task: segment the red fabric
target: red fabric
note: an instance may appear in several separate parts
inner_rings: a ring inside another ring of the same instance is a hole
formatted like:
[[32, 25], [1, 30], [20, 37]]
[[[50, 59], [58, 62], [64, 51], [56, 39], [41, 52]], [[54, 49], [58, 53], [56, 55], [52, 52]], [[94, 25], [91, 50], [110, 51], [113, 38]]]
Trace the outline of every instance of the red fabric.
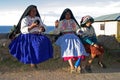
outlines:
[[90, 53], [91, 54], [97, 55], [101, 55], [105, 52], [104, 51], [103, 47], [99, 45], [99, 48], [97, 48], [91, 45], [87, 44], [83, 45], [85, 46], [86, 52]]

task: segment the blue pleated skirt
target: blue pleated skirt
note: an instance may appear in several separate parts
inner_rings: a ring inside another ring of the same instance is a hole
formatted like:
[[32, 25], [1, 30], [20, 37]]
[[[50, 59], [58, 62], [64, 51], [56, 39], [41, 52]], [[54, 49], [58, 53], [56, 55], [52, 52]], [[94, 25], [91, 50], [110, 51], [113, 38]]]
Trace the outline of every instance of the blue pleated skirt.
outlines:
[[32, 34], [28, 33], [30, 34], [21, 34], [16, 38], [13, 40], [12, 41], [9, 46], [10, 53], [15, 57], [21, 62], [25, 64], [37, 64], [42, 62], [48, 60], [48, 59], [53, 57], [53, 50], [51, 41], [44, 35], [40, 34]]
[[84, 47], [82, 43], [79, 38], [80, 37], [78, 37], [74, 34], [70, 34], [72, 33], [68, 34], [65, 34], [59, 37], [57, 41], [56, 42], [57, 45], [60, 46], [61, 50], [61, 56], [64, 60], [65, 61], [66, 61], [72, 58], [74, 60], [75, 60], [80, 57], [84, 56], [88, 56], [89, 54], [86, 52]]

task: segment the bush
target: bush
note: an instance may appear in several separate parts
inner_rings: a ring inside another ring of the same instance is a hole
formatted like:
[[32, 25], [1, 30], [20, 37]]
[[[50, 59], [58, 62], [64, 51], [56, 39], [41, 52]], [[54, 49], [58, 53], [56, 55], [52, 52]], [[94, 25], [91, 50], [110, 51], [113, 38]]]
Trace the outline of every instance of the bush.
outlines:
[[117, 36], [117, 40], [120, 44], [120, 35], [118, 38]]

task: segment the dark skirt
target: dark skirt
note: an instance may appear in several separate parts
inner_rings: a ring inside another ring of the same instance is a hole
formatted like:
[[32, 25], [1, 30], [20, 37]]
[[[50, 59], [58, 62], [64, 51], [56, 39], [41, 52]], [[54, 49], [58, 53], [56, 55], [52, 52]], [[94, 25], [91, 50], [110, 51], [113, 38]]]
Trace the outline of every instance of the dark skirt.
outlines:
[[97, 48], [91, 45], [87, 44], [83, 45], [85, 46], [85, 50], [89, 53], [97, 56], [102, 55], [103, 55], [104, 51], [103, 47], [99, 45], [99, 48]]
[[12, 41], [9, 46], [10, 53], [15, 57], [21, 62], [25, 64], [37, 64], [42, 62], [48, 60], [48, 59], [53, 57], [53, 49], [51, 41], [44, 35], [38, 34], [21, 34], [13, 40]]

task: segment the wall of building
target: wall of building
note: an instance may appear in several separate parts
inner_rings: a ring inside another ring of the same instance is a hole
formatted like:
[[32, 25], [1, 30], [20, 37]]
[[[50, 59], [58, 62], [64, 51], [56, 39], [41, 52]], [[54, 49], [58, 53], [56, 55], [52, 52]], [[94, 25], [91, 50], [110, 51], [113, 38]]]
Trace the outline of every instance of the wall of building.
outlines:
[[[95, 28], [96, 35], [117, 35], [117, 21], [111, 21], [107, 22], [97, 22], [93, 23], [93, 27]], [[104, 24], [104, 30], [101, 30], [101, 29], [100, 25], [103, 24]]]
[[96, 22], [92, 24], [94, 25], [93, 26], [94, 28], [97, 36], [98, 35], [104, 35], [105, 33], [105, 31], [104, 30], [100, 30], [100, 24], [104, 24], [104, 22]]
[[117, 35], [117, 21], [113, 21], [111, 22], [105, 22], [105, 35]]

